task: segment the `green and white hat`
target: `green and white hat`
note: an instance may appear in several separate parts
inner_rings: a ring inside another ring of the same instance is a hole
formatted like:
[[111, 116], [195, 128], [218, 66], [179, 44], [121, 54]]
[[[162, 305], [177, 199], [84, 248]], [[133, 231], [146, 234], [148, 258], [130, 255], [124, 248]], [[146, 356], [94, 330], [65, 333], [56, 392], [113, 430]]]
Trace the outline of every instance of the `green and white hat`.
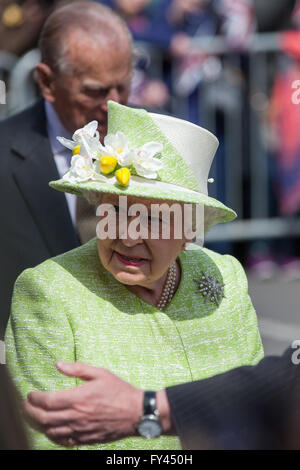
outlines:
[[147, 112], [146, 110], [130, 108], [109, 100], [108, 105], [108, 133], [104, 140], [104, 146], [100, 142], [97, 127], [97, 122], [93, 121], [75, 132], [71, 141], [58, 136], [59, 141], [73, 152], [70, 170], [60, 180], [49, 182], [50, 186], [55, 189], [81, 196], [89, 192], [134, 196], [197, 204], [204, 206], [206, 228], [220, 222], [227, 222], [236, 218], [236, 213], [217, 200], [208, 196], [207, 186], [209, 172], [213, 158], [218, 147], [218, 139], [208, 131], [196, 125], [177, 118]]

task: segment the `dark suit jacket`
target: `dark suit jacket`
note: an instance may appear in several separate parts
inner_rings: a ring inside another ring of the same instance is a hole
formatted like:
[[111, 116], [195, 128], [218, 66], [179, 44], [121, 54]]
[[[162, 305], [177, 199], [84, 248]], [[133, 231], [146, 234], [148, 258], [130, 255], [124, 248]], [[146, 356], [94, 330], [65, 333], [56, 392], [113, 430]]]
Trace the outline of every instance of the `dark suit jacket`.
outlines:
[[295, 353], [299, 360], [300, 353], [290, 347], [282, 357], [266, 357], [256, 366], [244, 366], [207, 379], [167, 388], [167, 394], [176, 428], [184, 449], [277, 449], [289, 447], [292, 416], [297, 412], [300, 420], [299, 404], [300, 388], [300, 366], [294, 365], [291, 357]]
[[79, 245], [78, 237], [72, 223], [66, 200], [65, 195], [52, 189], [48, 185], [49, 181], [59, 178], [58, 172], [51, 150], [46, 127], [46, 119], [43, 100], [40, 100], [32, 107], [0, 123], [0, 198], [1, 202], [0, 221], [0, 261], [1, 265], [0, 274], [0, 337], [3, 336], [10, 310], [10, 304], [14, 282], [19, 274], [26, 268], [35, 266], [46, 259], [74, 248]]

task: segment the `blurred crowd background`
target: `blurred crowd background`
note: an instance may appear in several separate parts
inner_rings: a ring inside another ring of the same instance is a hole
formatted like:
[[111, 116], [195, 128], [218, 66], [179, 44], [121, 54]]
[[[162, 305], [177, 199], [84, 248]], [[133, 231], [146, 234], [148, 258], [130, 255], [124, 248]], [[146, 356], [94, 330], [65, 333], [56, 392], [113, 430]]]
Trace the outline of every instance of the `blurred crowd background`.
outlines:
[[[239, 220], [225, 226], [218, 225], [207, 236], [207, 246], [223, 253], [232, 253], [240, 259], [253, 277], [258, 280], [282, 279], [289, 281], [300, 281], [300, 131], [300, 59], [300, 0], [169, 0], [94, 0], [109, 6], [119, 12], [129, 26], [135, 41], [135, 68], [130, 99], [130, 104], [177, 116], [207, 128], [218, 136], [220, 145], [211, 173], [214, 183], [210, 184], [209, 193], [236, 210]], [[29, 106], [38, 96], [38, 89], [33, 70], [40, 58], [37, 46], [39, 33], [46, 18], [57, 7], [77, 0], [0, 0], [0, 78], [6, 85], [6, 97], [0, 106], [0, 120]], [[275, 293], [279, 290], [274, 283]]]

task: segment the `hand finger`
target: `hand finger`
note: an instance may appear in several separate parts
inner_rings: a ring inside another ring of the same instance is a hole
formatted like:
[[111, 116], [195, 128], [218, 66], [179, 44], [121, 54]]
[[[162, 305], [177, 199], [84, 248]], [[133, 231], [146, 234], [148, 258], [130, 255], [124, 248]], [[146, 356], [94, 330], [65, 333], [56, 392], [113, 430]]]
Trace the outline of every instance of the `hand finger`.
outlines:
[[71, 408], [80, 396], [81, 386], [72, 389], [56, 391], [52, 392], [46, 392], [34, 391], [29, 393], [27, 397], [29, 402], [33, 405], [37, 406], [50, 411], [57, 410], [61, 410]]
[[75, 411], [71, 410], [55, 411], [51, 412], [35, 406], [26, 401], [24, 405], [25, 416], [28, 421], [36, 430], [43, 431], [50, 427], [55, 427], [64, 425], [71, 422], [76, 421], [77, 415]]
[[74, 438], [73, 431], [70, 426], [61, 426], [59, 427], [53, 427], [49, 428], [46, 432], [47, 437], [50, 439], [55, 440], [63, 438]]
[[75, 440], [77, 441], [77, 445], [102, 444], [107, 443], [109, 443], [115, 441], [116, 437], [116, 436], [109, 433], [99, 433], [99, 431], [96, 432], [92, 432], [86, 433], [76, 434]]
[[25, 404], [24, 407], [23, 411], [24, 417], [25, 419], [32, 428], [38, 431], [43, 433], [44, 431], [43, 427], [34, 419], [32, 418], [31, 413], [28, 413], [27, 410], [27, 404]]
[[52, 441], [62, 447], [68, 448], [72, 448], [79, 445], [79, 444], [75, 438], [51, 438]]
[[97, 444], [107, 442], [109, 441], [103, 440], [102, 441], [101, 436], [99, 436], [99, 433], [84, 433], [76, 436], [76, 440], [79, 446], [80, 445]]
[[61, 361], [57, 361], [56, 365], [57, 369], [65, 375], [72, 377], [76, 377], [86, 381], [91, 380], [98, 378], [100, 373], [101, 369], [95, 367], [79, 362], [68, 363]]
[[98, 431], [93, 430], [83, 431], [75, 431], [69, 426], [63, 426], [55, 428], [49, 428], [45, 433], [48, 438], [61, 446], [66, 447], [72, 447], [81, 445], [84, 443], [88, 444], [88, 442], [92, 444], [102, 442]]

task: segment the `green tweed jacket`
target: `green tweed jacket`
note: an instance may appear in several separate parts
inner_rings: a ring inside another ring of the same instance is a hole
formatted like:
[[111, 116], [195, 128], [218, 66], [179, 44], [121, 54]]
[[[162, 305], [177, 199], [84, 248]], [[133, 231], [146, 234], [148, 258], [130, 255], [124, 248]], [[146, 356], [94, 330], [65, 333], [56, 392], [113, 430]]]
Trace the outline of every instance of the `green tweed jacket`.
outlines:
[[[79, 361], [109, 369], [134, 385], [146, 389], [157, 389], [218, 374], [237, 366], [256, 363], [264, 356], [257, 324], [257, 318], [248, 294], [246, 276], [239, 262], [231, 256], [222, 256], [206, 249], [197, 248], [180, 254], [181, 276], [180, 284], [170, 304], [162, 311], [130, 292], [124, 285], [119, 283], [101, 264], [98, 257], [96, 238], [84, 245], [23, 272], [15, 284], [11, 316], [6, 334], [7, 361], [17, 387], [24, 399], [31, 390], [51, 390], [66, 389], [76, 386], [81, 381], [60, 374], [55, 367], [56, 360]], [[83, 447], [89, 449], [176, 449], [181, 447], [177, 437], [161, 437], [151, 440], [132, 438], [109, 444]], [[214, 276], [225, 285], [223, 298], [220, 305], [205, 299], [197, 289], [195, 279], [199, 279], [203, 272]], [[50, 449], [61, 448], [36, 431], [29, 431], [33, 449]]]

